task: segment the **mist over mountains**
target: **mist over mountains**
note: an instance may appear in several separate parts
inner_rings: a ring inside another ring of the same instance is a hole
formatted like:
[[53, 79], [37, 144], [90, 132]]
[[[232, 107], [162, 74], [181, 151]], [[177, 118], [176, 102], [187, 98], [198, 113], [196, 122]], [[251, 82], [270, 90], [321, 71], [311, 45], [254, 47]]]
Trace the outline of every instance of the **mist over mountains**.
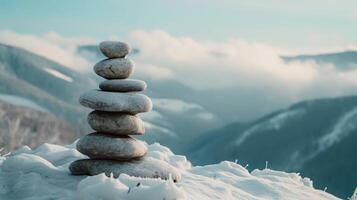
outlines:
[[303, 62], [309, 61], [313, 61], [318, 63], [319, 64], [328, 64], [336, 66], [338, 70], [352, 70], [357, 68], [357, 51], [350, 50], [348, 51], [331, 53], [312, 55], [308, 55], [288, 56], [282, 56], [282, 59], [287, 62], [300, 61], [305, 61]]

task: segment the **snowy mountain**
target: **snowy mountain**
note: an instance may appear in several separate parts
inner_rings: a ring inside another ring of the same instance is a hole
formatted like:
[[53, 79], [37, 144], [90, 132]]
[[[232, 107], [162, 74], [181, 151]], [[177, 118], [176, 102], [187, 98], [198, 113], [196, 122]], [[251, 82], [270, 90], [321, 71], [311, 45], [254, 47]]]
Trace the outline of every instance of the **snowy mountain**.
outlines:
[[312, 181], [308, 178], [304, 178], [295, 173], [288, 173], [267, 169], [250, 171], [236, 163], [225, 161], [215, 165], [199, 166], [191, 166], [184, 156], [175, 155], [167, 148], [158, 144], [148, 145], [149, 152], [147, 156], [161, 160], [172, 166], [181, 173], [181, 180], [175, 184], [171, 179], [167, 180], [134, 177], [122, 174], [116, 179], [111, 177], [109, 178], [102, 174], [95, 176], [71, 176], [67, 167], [72, 161], [85, 157], [74, 148], [75, 144], [64, 146], [45, 144], [33, 150], [26, 146], [21, 148], [10, 155], [0, 157], [0, 199], [14, 200], [31, 199], [51, 199], [72, 200], [76, 199], [95, 200], [120, 200], [124, 199], [133, 200], [151, 199], [156, 200], [161, 199], [172, 200], [177, 199], [186, 200], [214, 200], [218, 199], [231, 200], [241, 199], [248, 200], [284, 200], [288, 199], [301, 200], [309, 199], [330, 200], [338, 200], [334, 196], [323, 191], [314, 189]]
[[95, 87], [95, 82], [89, 78], [67, 68], [62, 65], [32, 53], [23, 49], [0, 44], [0, 93], [7, 95], [14, 95], [19, 97], [28, 99], [40, 105], [44, 108], [60, 117], [76, 124], [81, 124], [84, 120], [83, 118], [84, 114], [82, 109], [78, 108], [77, 100], [79, 96], [79, 91], [80, 91], [86, 88], [91, 88]]
[[225, 160], [233, 160], [238, 159], [239, 163], [249, 164], [249, 168], [261, 168], [265, 166], [267, 161], [270, 168], [279, 170], [300, 172], [305, 176], [311, 177], [315, 181], [317, 188], [322, 188], [327, 187], [329, 192], [341, 197], [345, 198], [350, 195], [357, 185], [357, 161], [356, 157], [357, 153], [356, 143], [357, 139], [357, 96], [316, 100], [302, 102], [291, 106], [283, 110], [278, 111], [250, 123], [235, 123], [220, 129], [209, 132], [201, 137], [196, 139], [189, 157], [195, 164], [206, 164], [215, 163]]
[[[91, 131], [86, 122], [86, 116], [89, 111], [78, 104], [79, 95], [90, 89], [97, 88], [99, 82], [103, 80], [92, 71], [86, 72], [79, 72], [40, 56], [20, 48], [0, 44], [0, 99], [12, 104], [16, 105], [19, 99], [23, 103], [31, 104], [34, 107], [40, 108], [75, 126], [77, 126], [85, 132]], [[154, 108], [153, 112], [142, 115], [146, 122], [146, 134], [140, 137], [150, 143], [155, 141], [168, 146], [177, 152], [183, 152], [186, 145], [191, 139], [208, 130], [223, 125], [221, 120], [203, 106], [196, 103], [192, 94], [197, 94], [193, 90], [175, 81], [168, 80], [160, 81], [147, 80], [143, 78], [148, 84], [148, 89], [144, 92], [153, 99], [154, 104]], [[93, 57], [93, 62], [97, 62], [102, 58], [97, 55]], [[79, 49], [80, 52], [89, 58], [93, 55], [84, 52]], [[42, 140], [36, 144], [42, 144]]]

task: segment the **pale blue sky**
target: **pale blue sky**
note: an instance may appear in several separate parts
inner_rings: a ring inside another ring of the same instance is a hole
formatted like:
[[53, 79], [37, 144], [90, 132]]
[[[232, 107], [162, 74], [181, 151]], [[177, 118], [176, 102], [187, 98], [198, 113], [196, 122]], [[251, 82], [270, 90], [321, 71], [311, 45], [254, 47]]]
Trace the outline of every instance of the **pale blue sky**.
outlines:
[[91, 1], [87, 0], [0, 0], [0, 29], [5, 29], [22, 33], [39, 34], [53, 31], [65, 36], [83, 36], [103, 39], [114, 35], [121, 36], [132, 30], [139, 29], [148, 30], [161, 29], [175, 36], [185, 36], [205, 40], [224, 40], [228, 38], [240, 38], [251, 41], [265, 42], [277, 45], [293, 47], [302, 45], [317, 44], [357, 44], [357, 0], [349, 0], [332, 1], [326, 0], [302, 0], [298, 1], [284, 0], [248, 0], [244, 1], [232, 0], [223, 0], [219, 1], [209, 0], [204, 1], [194, 0], [183, 0], [179, 1], [171, 0], [130, 0], [126, 1], [116, 0]]

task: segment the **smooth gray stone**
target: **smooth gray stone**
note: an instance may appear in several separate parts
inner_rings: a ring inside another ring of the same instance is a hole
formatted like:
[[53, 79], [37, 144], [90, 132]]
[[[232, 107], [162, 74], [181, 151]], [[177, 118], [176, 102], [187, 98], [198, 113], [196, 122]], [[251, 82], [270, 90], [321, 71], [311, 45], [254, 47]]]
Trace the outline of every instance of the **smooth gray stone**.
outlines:
[[146, 89], [147, 85], [144, 81], [131, 79], [118, 79], [116, 80], [107, 80], [100, 83], [99, 88], [102, 90], [107, 91], [126, 92], [135, 92], [142, 91]]
[[94, 160], [86, 159], [74, 161], [69, 167], [70, 170], [73, 175], [96, 175], [104, 173], [108, 176], [112, 175], [117, 178], [122, 172], [131, 176], [147, 178], [155, 178], [168, 179], [170, 175], [175, 182], [179, 181], [181, 178], [180, 172], [166, 162], [153, 158], [149, 157], [145, 157], [138, 160], [127, 161], [127, 162], [107, 160]]
[[106, 59], [101, 61], [94, 66], [94, 70], [96, 74], [106, 79], [124, 79], [129, 77], [133, 71], [134, 69], [134, 64], [131, 60], [123, 58], [116, 58], [112, 59]]
[[92, 111], [88, 116], [88, 122], [91, 127], [95, 130], [99, 132], [110, 133], [114, 135], [140, 135], [144, 134], [145, 131], [144, 126], [142, 121], [139, 117], [132, 115], [131, 115], [124, 113], [111, 112], [97, 111]]
[[125, 93], [111, 92], [95, 90], [90, 90], [82, 95], [79, 99], [80, 104], [86, 107], [91, 108], [95, 110], [113, 112], [123, 112], [133, 114], [151, 111], [152, 107], [152, 101], [146, 96], [141, 94], [133, 93]]
[[91, 158], [96, 159], [103, 159], [124, 160], [128, 160], [143, 157], [147, 152], [147, 148], [144, 143], [129, 136], [116, 136], [107, 134], [103, 134], [95, 132], [84, 136], [80, 138], [76, 145], [77, 150], [83, 154]]
[[99, 47], [101, 51], [106, 57], [111, 58], [120, 58], [124, 57], [128, 54], [129, 54], [131, 49], [128, 44], [122, 42], [114, 41], [104, 41], [99, 44]]

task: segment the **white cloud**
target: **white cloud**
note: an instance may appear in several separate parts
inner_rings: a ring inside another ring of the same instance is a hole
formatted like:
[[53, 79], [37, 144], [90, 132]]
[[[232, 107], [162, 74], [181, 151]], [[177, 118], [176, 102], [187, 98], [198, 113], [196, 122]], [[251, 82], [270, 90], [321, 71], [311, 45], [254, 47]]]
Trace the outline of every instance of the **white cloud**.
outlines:
[[204, 120], [210, 120], [214, 119], [215, 116], [200, 105], [193, 103], [186, 102], [178, 99], [177, 99], [176, 99], [154, 98], [153, 101], [154, 107], [157, 108], [167, 111], [175, 113], [187, 114], [188, 113], [197, 117]]
[[148, 78], [156, 80], [161, 80], [174, 79], [175, 76], [173, 71], [171, 69], [157, 66], [149, 64], [143, 63], [136, 63], [136, 67], [137, 65], [139, 69], [137, 70], [136, 68], [134, 73], [138, 74], [140, 76], [148, 77]]
[[[247, 92], [255, 98], [260, 95], [273, 99], [283, 99], [289, 102], [310, 98], [336, 96], [352, 94], [356, 94], [357, 84], [357, 70], [349, 71], [339, 71], [332, 65], [321, 66], [313, 62], [295, 62], [287, 64], [280, 59], [280, 55], [284, 55], [288, 52], [293, 52], [294, 50], [282, 49], [271, 45], [254, 42], [248, 42], [242, 39], [231, 39], [224, 42], [202, 41], [187, 37], [176, 37], [162, 30], [146, 31], [139, 30], [130, 32], [127, 38], [123, 40], [141, 51], [133, 58], [137, 65], [135, 74], [155, 79], [174, 79], [193, 88], [200, 89], [231, 89], [232, 93]], [[9, 31], [0, 31], [0, 42], [12, 45], [19, 46], [78, 70], [91, 70], [92, 63], [77, 53], [76, 49], [79, 44], [95, 43], [95, 40], [79, 38], [67, 38], [54, 33], [49, 33], [38, 36], [22, 34]]]
[[63, 37], [54, 32], [50, 32], [42, 35], [35, 35], [21, 34], [6, 30], [0, 30], [0, 43], [20, 47], [47, 58], [55, 61], [78, 71], [83, 71], [91, 67], [90, 63], [84, 58], [78, 55], [76, 49], [78, 45], [82, 44], [93, 43], [94, 40], [86, 38], [69, 38]]
[[160, 108], [171, 112], [180, 113], [187, 112], [195, 109], [202, 110], [203, 108], [199, 105], [191, 103], [188, 103], [178, 99], [172, 99], [156, 98], [158, 99], [153, 99], [154, 105]]
[[271, 83], [275, 83], [289, 80], [290, 84], [305, 84], [312, 80], [316, 75], [316, 67], [313, 63], [306, 64], [298, 63], [294, 63], [287, 65], [279, 58], [280, 52], [276, 49], [267, 45], [256, 43], [250, 43], [237, 39], [223, 43], [205, 42], [199, 42], [189, 38], [176, 38], [163, 31], [154, 31], [150, 32], [138, 31], [134, 31], [129, 36], [129, 42], [140, 49], [140, 54], [137, 58], [139, 63], [147, 63], [174, 71], [175, 78], [185, 83], [197, 88], [208, 88], [233, 87], [236, 83], [243, 83], [250, 86], [253, 82], [267, 80]]
[[[200, 41], [185, 37], [175, 37], [161, 30], [147, 31], [138, 30], [130, 33], [127, 40], [131, 45], [140, 49], [140, 54], [135, 57], [136, 62], [144, 63], [158, 67], [160, 69], [169, 69], [171, 78], [197, 89], [222, 88], [231, 88], [238, 93], [240, 89], [250, 90], [254, 93], [260, 92], [264, 95], [271, 95], [277, 98], [286, 98], [290, 101], [294, 101], [309, 98], [355, 94], [357, 87], [357, 82], [355, 78], [357, 74], [357, 70], [349, 71], [342, 71], [338, 70], [332, 65], [321, 66], [314, 62], [300, 62], [284, 63], [280, 56], [286, 54], [287, 50], [265, 44], [248, 42], [241, 39], [232, 39], [225, 42]], [[137, 71], [143, 70], [139, 66]]]
[[153, 123], [147, 122], [149, 121], [143, 121], [144, 125], [145, 129], [146, 129], [150, 130], [152, 134], [159, 133], [157, 134], [161, 134], [163, 133], [169, 136], [177, 138], [177, 135], [172, 131], [166, 128]]

